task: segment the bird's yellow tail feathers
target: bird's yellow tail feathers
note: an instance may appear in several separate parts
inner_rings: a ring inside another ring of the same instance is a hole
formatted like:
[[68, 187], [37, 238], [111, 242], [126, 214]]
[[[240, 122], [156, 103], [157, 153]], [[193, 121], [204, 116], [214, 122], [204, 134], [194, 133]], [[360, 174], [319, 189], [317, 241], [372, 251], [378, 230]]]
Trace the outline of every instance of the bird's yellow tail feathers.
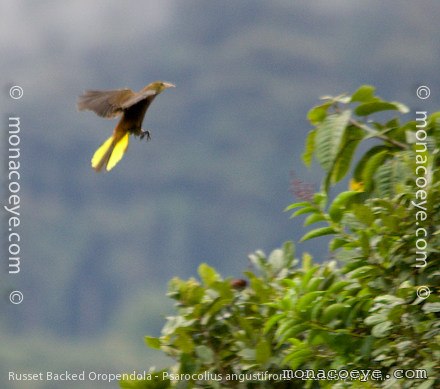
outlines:
[[127, 149], [129, 141], [129, 133], [127, 132], [121, 137], [116, 138], [114, 134], [109, 138], [97, 149], [92, 158], [91, 162], [93, 169], [98, 172], [105, 166], [107, 171], [110, 171], [122, 158], [124, 154]]

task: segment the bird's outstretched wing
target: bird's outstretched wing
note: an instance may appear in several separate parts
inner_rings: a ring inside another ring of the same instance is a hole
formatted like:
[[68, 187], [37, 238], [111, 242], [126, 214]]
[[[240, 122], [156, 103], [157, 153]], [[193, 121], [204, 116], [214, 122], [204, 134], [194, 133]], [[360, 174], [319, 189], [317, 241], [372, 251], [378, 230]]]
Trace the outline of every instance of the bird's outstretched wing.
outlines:
[[99, 91], [97, 90], [89, 90], [79, 97], [77, 104], [78, 110], [91, 110], [101, 117], [110, 118], [115, 117], [120, 115], [126, 107], [127, 103], [134, 99], [138, 94], [129, 89], [120, 89], [118, 90]]
[[133, 95], [127, 98], [121, 106], [124, 110], [129, 108], [133, 106], [139, 102], [148, 98], [149, 97], [157, 95], [157, 91], [152, 89], [150, 90], [143, 90], [137, 93], [133, 93]]

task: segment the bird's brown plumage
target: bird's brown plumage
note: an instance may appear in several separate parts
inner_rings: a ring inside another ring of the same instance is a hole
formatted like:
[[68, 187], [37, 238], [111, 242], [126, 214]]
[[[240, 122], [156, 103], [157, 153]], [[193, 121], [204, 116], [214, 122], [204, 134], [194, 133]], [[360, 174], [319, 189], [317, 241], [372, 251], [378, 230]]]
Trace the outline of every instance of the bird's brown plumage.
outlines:
[[107, 171], [112, 169], [122, 157], [125, 152], [128, 145], [128, 138], [127, 134], [132, 134], [136, 136], [142, 136], [146, 133], [149, 138], [149, 131], [142, 131], [142, 123], [146, 112], [149, 106], [156, 96], [164, 90], [175, 85], [165, 82], [157, 81], [148, 85], [138, 92], [134, 92], [129, 89], [124, 89], [104, 91], [92, 90], [86, 91], [78, 100], [77, 106], [79, 110], [91, 110], [101, 117], [110, 118], [122, 116], [114, 130], [111, 138], [107, 139], [95, 153], [92, 159], [92, 166], [96, 171], [100, 171], [105, 165]]

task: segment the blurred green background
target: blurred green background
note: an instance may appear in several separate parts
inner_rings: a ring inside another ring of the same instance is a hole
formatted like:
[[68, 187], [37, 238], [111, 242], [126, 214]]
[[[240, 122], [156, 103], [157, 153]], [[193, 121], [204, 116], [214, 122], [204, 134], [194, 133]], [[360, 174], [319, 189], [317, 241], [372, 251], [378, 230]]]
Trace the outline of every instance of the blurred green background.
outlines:
[[[118, 387], [104, 383], [11, 383], [6, 376], [8, 372], [70, 371], [129, 372], [167, 364], [163, 356], [144, 347], [143, 335], [157, 335], [172, 307], [165, 295], [168, 280], [174, 276], [186, 278], [195, 275], [198, 264], [205, 261], [226, 276], [239, 276], [248, 265], [247, 254], [259, 248], [267, 252], [302, 235], [301, 224], [281, 211], [294, 199], [289, 189], [293, 175], [319, 188], [320, 169], [306, 171], [299, 160], [307, 130], [306, 113], [322, 95], [352, 92], [362, 84], [374, 84], [382, 97], [407, 103], [415, 111], [421, 104], [414, 92], [419, 85], [429, 85], [433, 94], [422, 108], [438, 110], [440, 56], [438, 23], [440, 4], [434, 0], [416, 2], [328, 0], [311, 1], [269, 0], [205, 1], [197, 0], [126, 1], [82, 0], [55, 1], [3, 0], [0, 15], [2, 129], [0, 136], [2, 199], [7, 199], [7, 116], [21, 117], [21, 274], [7, 275], [7, 216], [4, 210], [1, 220], [0, 382], [1, 388]], [[76, 112], [76, 98], [86, 89], [111, 89], [127, 87], [137, 90], [157, 79], [175, 83], [177, 87], [161, 94], [149, 110], [143, 127], [152, 130], [152, 142], [131, 141], [130, 148], [122, 162], [109, 174], [96, 174], [89, 165], [94, 150], [109, 136], [117, 121], [101, 119], [89, 112]], [[298, 251], [311, 251], [318, 260], [326, 259], [326, 240], [321, 246], [301, 244]], [[19, 288], [24, 294], [24, 302], [16, 307], [8, 302], [8, 292]], [[20, 100], [9, 99], [8, 90], [11, 85], [22, 85], [25, 96]]]

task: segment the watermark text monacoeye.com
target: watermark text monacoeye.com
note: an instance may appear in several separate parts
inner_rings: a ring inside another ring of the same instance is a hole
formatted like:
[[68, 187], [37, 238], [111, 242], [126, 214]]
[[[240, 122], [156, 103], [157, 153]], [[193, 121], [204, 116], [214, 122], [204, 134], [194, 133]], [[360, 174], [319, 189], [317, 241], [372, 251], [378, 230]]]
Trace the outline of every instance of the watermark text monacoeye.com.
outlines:
[[[427, 111], [418, 110], [415, 114], [416, 127], [415, 138], [416, 136], [415, 151], [415, 179], [416, 187], [415, 198], [411, 203], [416, 209], [415, 217], [416, 221], [416, 228], [415, 233], [416, 237], [415, 246], [415, 268], [423, 268], [427, 266], [428, 236], [429, 232], [425, 223], [428, 219], [427, 206], [427, 202], [428, 194], [426, 189], [429, 184], [430, 178], [428, 163], [429, 158], [428, 154], [427, 131], [427, 119], [429, 115]], [[431, 92], [428, 86], [422, 85], [417, 88], [416, 94], [419, 99], [423, 101], [429, 98]], [[428, 298], [430, 294], [430, 289], [426, 286], [419, 286], [417, 290], [418, 297], [424, 299]]]
[[428, 233], [426, 227], [423, 226], [423, 222], [428, 219], [427, 208], [427, 193], [426, 188], [428, 184], [428, 168], [427, 141], [426, 143], [427, 135], [426, 129], [427, 123], [427, 111], [416, 111], [416, 138], [417, 140], [415, 149], [416, 153], [415, 181], [417, 188], [415, 195], [415, 200], [412, 201], [412, 205], [416, 208], [416, 244], [416, 267], [426, 267], [427, 263], [427, 240], [426, 240]]
[[[21, 203], [20, 192], [21, 188], [20, 184], [21, 180], [20, 164], [21, 148], [20, 150], [21, 134], [21, 123], [19, 115], [9, 115], [7, 121], [7, 129], [6, 144], [2, 146], [5, 149], [7, 157], [6, 191], [6, 197], [3, 202], [3, 207], [7, 215], [6, 220], [7, 240], [6, 245], [7, 255], [0, 257], [7, 258], [7, 267], [9, 275], [16, 275], [20, 273], [21, 269], [21, 237], [20, 233], [21, 215]], [[12, 100], [19, 100], [23, 95], [23, 89], [17, 85], [9, 88], [9, 95]], [[20, 304], [23, 299], [23, 295], [20, 290], [15, 290], [9, 293], [9, 301], [14, 304]]]

